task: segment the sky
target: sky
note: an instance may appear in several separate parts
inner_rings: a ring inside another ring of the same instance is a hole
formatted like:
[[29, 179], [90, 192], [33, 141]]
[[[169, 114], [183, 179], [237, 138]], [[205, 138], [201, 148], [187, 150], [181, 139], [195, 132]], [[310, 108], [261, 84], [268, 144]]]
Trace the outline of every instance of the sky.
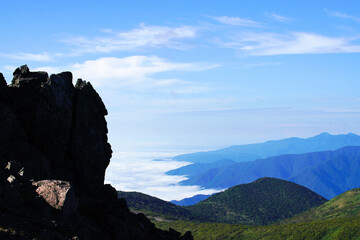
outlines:
[[[153, 163], [149, 158], [169, 158], [181, 153], [216, 149], [238, 144], [254, 143], [289, 137], [309, 137], [324, 132], [339, 134], [351, 132], [360, 134], [360, 69], [360, 1], [354, 0], [282, 1], [278, 0], [166, 1], [110, 1], [25, 1], [5, 1], [1, 4], [0, 25], [0, 69], [9, 83], [16, 67], [27, 64], [31, 70], [43, 70], [53, 73], [72, 71], [75, 79], [80, 78], [91, 82], [102, 98], [108, 110], [109, 140], [115, 153], [106, 178], [119, 189], [143, 191], [167, 199], [188, 196], [202, 190], [197, 188], [179, 190], [178, 179], [168, 177], [163, 173], [182, 164], [173, 161]], [[144, 176], [141, 181], [135, 176]]]

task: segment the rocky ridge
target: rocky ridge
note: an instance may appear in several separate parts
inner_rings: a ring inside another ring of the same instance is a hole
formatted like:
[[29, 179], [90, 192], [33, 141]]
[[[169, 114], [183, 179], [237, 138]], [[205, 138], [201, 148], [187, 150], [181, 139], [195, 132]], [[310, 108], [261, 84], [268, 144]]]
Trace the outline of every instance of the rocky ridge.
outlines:
[[174, 230], [167, 231], [159, 230], [142, 214], [134, 214], [130, 212], [124, 199], [118, 199], [116, 190], [110, 185], [104, 183], [105, 171], [110, 161], [112, 150], [107, 138], [107, 124], [105, 118], [107, 111], [100, 97], [89, 82], [78, 79], [74, 87], [72, 80], [72, 72], [65, 72], [48, 76], [47, 72], [33, 72], [25, 65], [15, 69], [11, 83], [9, 86], [0, 72], [0, 222], [0, 239], [145, 239], [170, 239], [193, 239], [189, 232], [182, 236]]

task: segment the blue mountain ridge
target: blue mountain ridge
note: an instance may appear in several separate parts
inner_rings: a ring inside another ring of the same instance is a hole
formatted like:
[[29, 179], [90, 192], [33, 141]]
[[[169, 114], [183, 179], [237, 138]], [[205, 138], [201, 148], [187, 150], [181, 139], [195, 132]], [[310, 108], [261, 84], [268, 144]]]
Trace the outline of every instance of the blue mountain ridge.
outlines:
[[206, 188], [225, 189], [243, 183], [248, 183], [262, 177], [272, 177], [287, 180], [304, 186], [312, 190], [328, 199], [330, 199], [350, 189], [360, 187], [360, 146], [347, 146], [334, 151], [325, 151], [300, 154], [290, 154], [277, 156], [250, 162], [242, 162], [209, 170], [192, 176], [179, 184], [185, 185], [199, 185]]
[[[252, 161], [269, 157], [287, 154], [297, 154], [331, 150], [335, 150], [347, 146], [360, 146], [360, 136], [352, 133], [346, 134], [332, 135], [328, 133], [322, 133], [313, 137], [303, 139], [295, 137], [278, 140], [274, 140], [261, 143], [242, 145], [237, 145], [214, 151], [200, 152], [179, 155], [173, 158], [174, 160], [181, 161], [185, 161], [193, 163], [208, 163], [226, 159], [238, 162], [243, 162]], [[172, 174], [178, 175], [173, 170]], [[179, 174], [182, 175], [189, 175], [189, 173], [185, 174]]]
[[176, 169], [168, 171], [166, 174], [171, 175], [180, 175], [191, 176], [201, 173], [199, 172], [204, 172], [209, 170], [213, 168], [216, 168], [231, 165], [236, 163], [235, 161], [227, 159], [222, 159], [224, 160], [221, 160], [209, 163], [196, 163], [192, 164]]
[[197, 194], [199, 195], [194, 195], [194, 196], [189, 198], [185, 198], [181, 200], [176, 200], [170, 201], [170, 202], [179, 206], [188, 206], [193, 205], [201, 201], [206, 199], [212, 195]]

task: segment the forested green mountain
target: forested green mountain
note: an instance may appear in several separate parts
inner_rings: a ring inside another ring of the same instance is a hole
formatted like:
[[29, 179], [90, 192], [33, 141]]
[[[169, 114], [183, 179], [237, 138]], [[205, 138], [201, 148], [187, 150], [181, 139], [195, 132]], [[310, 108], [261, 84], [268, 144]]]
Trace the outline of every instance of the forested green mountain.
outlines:
[[248, 184], [242, 184], [228, 189], [223, 192], [217, 193], [202, 201], [194, 205], [185, 208], [189, 210], [196, 216], [200, 216], [208, 221], [227, 223], [234, 223], [262, 225], [272, 223], [287, 218], [316, 206], [318, 206], [326, 202], [326, 199], [304, 187], [288, 181], [272, 178], [262, 178]]
[[182, 207], [142, 193], [132, 192], [124, 192], [118, 191], [119, 198], [125, 198], [129, 207], [134, 211], [141, 212], [156, 220], [184, 220], [200, 222], [211, 222], [236, 223], [262, 225], [272, 223], [287, 218], [321, 204], [327, 201], [326, 199], [304, 187], [291, 182], [273, 178], [264, 178], [256, 180], [252, 183], [239, 185], [219, 193], [215, 194], [204, 200], [194, 205], [190, 206]]
[[327, 219], [341, 218], [356, 217], [360, 217], [360, 188], [356, 188], [348, 191], [332, 199], [324, 204], [294, 216], [294, 217], [287, 219], [282, 222], [286, 223], [292, 223], [310, 221], [315, 221]]
[[258, 239], [279, 240], [298, 239], [317, 240], [321, 239], [328, 240], [349, 240], [360, 239], [360, 189], [358, 188], [346, 192], [321, 205], [282, 221], [275, 225], [261, 226], [249, 226], [232, 224], [216, 223], [198, 223], [177, 221], [175, 222], [156, 222], [156, 225], [164, 229], [172, 228], [182, 232], [191, 231], [195, 240], [211, 240]]
[[184, 234], [187, 231], [191, 231], [194, 238], [194, 240], [262, 240], [304, 240], [360, 240], [360, 217], [355, 218], [335, 219], [322, 220], [313, 222], [298, 223], [277, 225], [261, 226], [255, 226], [231, 224], [219, 223], [200, 223], [176, 221], [174, 222], [155, 222], [156, 226], [165, 230], [172, 228]]
[[148, 216], [150, 219], [163, 220], [195, 220], [191, 212], [188, 210], [182, 207], [155, 197], [147, 195], [142, 193], [136, 192], [128, 192], [118, 191], [118, 198], [125, 198], [128, 206], [130, 209], [136, 212], [141, 212]]

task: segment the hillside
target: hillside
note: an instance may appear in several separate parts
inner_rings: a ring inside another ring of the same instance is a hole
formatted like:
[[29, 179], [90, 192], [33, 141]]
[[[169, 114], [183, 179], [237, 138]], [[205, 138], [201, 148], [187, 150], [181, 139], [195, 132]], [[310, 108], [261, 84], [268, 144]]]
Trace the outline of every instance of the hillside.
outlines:
[[177, 221], [175, 222], [155, 222], [156, 226], [165, 230], [172, 228], [180, 232], [185, 233], [187, 230], [192, 232], [195, 240], [252, 240], [256, 239], [267, 240], [290, 240], [300, 240], [304, 239], [309, 240], [317, 240], [321, 239], [328, 240], [349, 240], [360, 239], [360, 218], [348, 218], [344, 219], [336, 219], [322, 220], [314, 222], [310, 222], [289, 224], [262, 226], [254, 226], [219, 223], [197, 223]]
[[242, 184], [228, 189], [223, 192], [217, 193], [202, 201], [194, 205], [185, 207], [197, 216], [201, 216], [207, 219], [207, 221], [212, 221], [226, 223], [257, 224], [269, 224], [289, 217], [309, 209], [309, 208], [323, 204], [327, 200], [319, 195], [304, 187], [291, 182], [273, 178], [262, 178], [248, 184]]
[[180, 184], [187, 185], [199, 185], [208, 188], [216, 188], [221, 189], [231, 187], [239, 184], [251, 182], [261, 177], [273, 177], [291, 181], [306, 187], [312, 190], [328, 199], [330, 199], [346, 191], [360, 186], [360, 147], [354, 146], [352, 147], [346, 147], [333, 151], [316, 152], [312, 153], [283, 155], [258, 160], [251, 162], [239, 163], [219, 168], [215, 168], [191, 177]]
[[360, 189], [358, 188], [346, 192], [321, 205], [287, 219], [285, 219], [275, 225], [261, 226], [249, 226], [233, 224], [215, 223], [198, 223], [175, 221], [177, 222], [156, 222], [156, 225], [164, 229], [173, 228], [181, 232], [192, 231], [195, 240], [215, 240], [220, 239], [224, 240], [243, 239], [266, 239], [270, 240], [275, 239], [283, 240], [292, 239], [330, 239], [345, 240], [360, 239]]
[[319, 206], [294, 216], [294, 217], [287, 219], [282, 222], [286, 223], [292, 223], [310, 221], [315, 221], [327, 219], [342, 218], [347, 218], [360, 217], [360, 188], [356, 188], [348, 191], [342, 194]]
[[128, 207], [134, 211], [143, 213], [151, 219], [158, 220], [194, 220], [192, 213], [188, 210], [184, 208], [158, 198], [141, 193], [137, 192], [130, 192], [118, 191], [118, 198], [125, 198], [127, 203]]
[[326, 133], [321, 133], [319, 135], [305, 139], [296, 137], [279, 140], [268, 141], [263, 143], [250, 144], [246, 145], [238, 145], [214, 151], [202, 152], [178, 155], [173, 159], [180, 161], [185, 161], [195, 163], [206, 163], [213, 162], [225, 159], [234, 160], [232, 161], [241, 162], [252, 161], [258, 159], [287, 154], [298, 154], [312, 152], [334, 150], [347, 146], [360, 146], [360, 136], [352, 133], [347, 134], [333, 135]]

